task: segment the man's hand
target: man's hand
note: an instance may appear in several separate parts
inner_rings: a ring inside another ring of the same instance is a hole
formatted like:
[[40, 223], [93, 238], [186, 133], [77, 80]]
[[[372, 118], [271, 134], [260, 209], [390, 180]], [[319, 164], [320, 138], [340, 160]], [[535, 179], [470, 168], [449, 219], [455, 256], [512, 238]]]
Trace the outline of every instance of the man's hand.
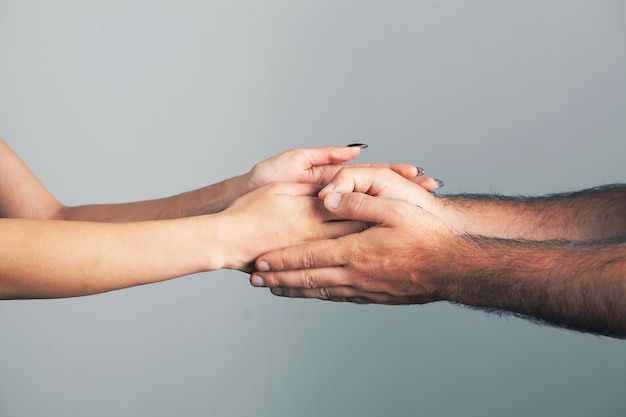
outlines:
[[[337, 218], [362, 221], [373, 225], [363, 231], [335, 239], [314, 242], [265, 254], [256, 260], [256, 269], [250, 278], [252, 286], [269, 287], [275, 295], [380, 304], [419, 304], [442, 300], [498, 311], [513, 312], [565, 327], [617, 337], [626, 338], [626, 263], [625, 258], [626, 244], [623, 238], [580, 242], [559, 240], [545, 241], [516, 240], [455, 233], [440, 217], [406, 201], [372, 196], [360, 193], [328, 193], [326, 189], [322, 194], [326, 208]], [[360, 177], [361, 171], [346, 171], [348, 176], [342, 179], [340, 174], [333, 181], [337, 190], [354, 189], [390, 196], [404, 183], [385, 173], [382, 177]], [[415, 193], [401, 194], [414, 203]]]
[[330, 193], [325, 196], [324, 202], [328, 210], [339, 218], [363, 221], [376, 224], [362, 232], [331, 240], [324, 240], [268, 253], [258, 258], [256, 265], [257, 271], [251, 277], [251, 285], [270, 287], [275, 295], [368, 303], [391, 304], [418, 304], [441, 300], [454, 284], [439, 279], [440, 272], [431, 266], [441, 247], [447, 245], [449, 240], [457, 238], [437, 217], [416, 206], [400, 200], [379, 198], [359, 193]]
[[364, 193], [372, 196], [393, 199], [399, 199], [421, 207], [431, 212], [439, 211], [437, 197], [428, 192], [431, 187], [424, 187], [432, 181], [435, 188], [439, 186], [438, 181], [427, 177], [419, 177], [407, 178], [390, 169], [382, 167], [360, 167], [349, 165], [340, 170], [330, 182], [319, 192], [319, 197], [323, 198], [330, 193], [348, 193], [355, 192]]

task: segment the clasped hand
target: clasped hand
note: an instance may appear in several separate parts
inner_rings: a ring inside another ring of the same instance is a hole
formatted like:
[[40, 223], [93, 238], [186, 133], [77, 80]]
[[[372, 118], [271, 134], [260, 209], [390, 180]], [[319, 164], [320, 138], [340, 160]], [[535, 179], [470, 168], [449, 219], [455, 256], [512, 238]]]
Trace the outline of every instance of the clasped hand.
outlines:
[[315, 298], [337, 301], [349, 301], [358, 303], [407, 304], [425, 303], [445, 299], [445, 290], [454, 286], [451, 280], [441, 279], [439, 269], [434, 267], [441, 260], [435, 259], [456, 235], [433, 213], [440, 209], [438, 200], [424, 188], [388, 169], [380, 168], [343, 168], [319, 194], [327, 210], [337, 218], [365, 222], [373, 226], [359, 232], [334, 239], [321, 240], [264, 254], [256, 260], [256, 271], [251, 276], [251, 284], [260, 287], [269, 287], [275, 295], [290, 297]]
[[318, 196], [323, 184], [327, 184], [334, 178], [341, 178], [341, 169], [348, 166], [354, 169], [377, 169], [391, 172], [399, 178], [408, 178], [432, 190], [436, 185], [436, 180], [422, 176], [423, 170], [408, 164], [344, 164], [359, 154], [360, 148], [330, 146], [312, 149], [293, 149], [257, 164], [252, 170], [239, 178], [243, 195], [235, 200], [221, 215], [228, 225], [221, 251], [219, 267], [249, 271], [254, 271], [254, 260], [263, 253], [315, 241], [331, 239], [361, 231], [365, 228], [365, 221], [337, 221], [341, 218], [325, 208], [324, 203]]

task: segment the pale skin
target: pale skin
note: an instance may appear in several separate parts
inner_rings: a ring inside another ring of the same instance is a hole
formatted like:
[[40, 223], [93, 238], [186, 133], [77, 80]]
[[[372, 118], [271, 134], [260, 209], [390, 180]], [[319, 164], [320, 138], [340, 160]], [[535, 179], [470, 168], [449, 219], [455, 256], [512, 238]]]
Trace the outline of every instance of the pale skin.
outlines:
[[505, 198], [490, 196], [437, 197], [386, 169], [342, 169], [320, 195], [327, 209], [339, 218], [368, 222], [373, 226], [357, 234], [305, 244], [264, 254], [256, 260], [257, 271], [250, 276], [252, 285], [270, 288], [275, 295], [364, 303], [393, 304], [420, 304], [438, 301], [449, 301], [475, 307], [514, 313], [564, 327], [621, 338], [626, 337], [626, 186], [613, 186], [576, 193], [535, 198]]
[[[358, 222], [337, 222], [315, 195], [322, 184], [329, 181], [345, 163], [360, 154], [360, 147], [329, 147], [290, 150], [260, 163], [247, 173], [197, 190], [162, 199], [123, 204], [106, 204], [69, 207], [57, 201], [6, 143], [0, 140], [0, 275], [0, 299], [73, 297], [92, 294], [161, 281], [195, 273], [223, 268], [250, 270], [253, 260], [263, 252], [313, 240], [337, 237], [360, 230], [363, 226]], [[432, 178], [416, 176], [424, 171], [407, 164], [381, 164], [428, 188], [437, 185]]]

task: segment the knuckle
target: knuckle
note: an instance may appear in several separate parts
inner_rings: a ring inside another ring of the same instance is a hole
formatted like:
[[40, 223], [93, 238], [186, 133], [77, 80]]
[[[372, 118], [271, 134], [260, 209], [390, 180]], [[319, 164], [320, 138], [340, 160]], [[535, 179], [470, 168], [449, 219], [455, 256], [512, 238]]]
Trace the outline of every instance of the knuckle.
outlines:
[[315, 268], [317, 267], [317, 261], [315, 256], [311, 249], [307, 247], [306, 249], [305, 247], [302, 257], [302, 267], [306, 269]]
[[323, 287], [319, 289], [319, 298], [323, 300], [329, 300], [332, 296], [332, 294], [329, 288], [325, 287]]
[[271, 287], [276, 287], [280, 286], [280, 283], [278, 278], [276, 274], [270, 273], [264, 273], [262, 276], [263, 279], [266, 287], [273, 288]]
[[356, 193], [350, 195], [347, 202], [347, 208], [350, 213], [358, 213], [364, 201], [365, 195], [360, 193]]
[[262, 258], [258, 258], [256, 265], [258, 270], [260, 268], [260, 272], [281, 271], [286, 269], [284, 253], [280, 252], [274, 253], [269, 253], [262, 255]]
[[309, 271], [306, 271], [304, 275], [304, 281], [303, 286], [308, 289], [312, 289], [317, 287], [317, 279], [314, 274]]

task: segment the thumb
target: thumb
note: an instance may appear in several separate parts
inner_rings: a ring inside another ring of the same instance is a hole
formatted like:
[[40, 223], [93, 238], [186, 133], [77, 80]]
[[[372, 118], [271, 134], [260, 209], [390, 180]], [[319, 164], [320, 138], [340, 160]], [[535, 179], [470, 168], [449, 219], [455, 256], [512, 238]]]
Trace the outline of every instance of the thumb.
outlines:
[[325, 207], [332, 213], [342, 219], [362, 221], [371, 223], [384, 224], [388, 224], [399, 218], [405, 216], [402, 213], [407, 206], [414, 207], [409, 204], [401, 200], [380, 198], [361, 193], [329, 193], [324, 199]]

